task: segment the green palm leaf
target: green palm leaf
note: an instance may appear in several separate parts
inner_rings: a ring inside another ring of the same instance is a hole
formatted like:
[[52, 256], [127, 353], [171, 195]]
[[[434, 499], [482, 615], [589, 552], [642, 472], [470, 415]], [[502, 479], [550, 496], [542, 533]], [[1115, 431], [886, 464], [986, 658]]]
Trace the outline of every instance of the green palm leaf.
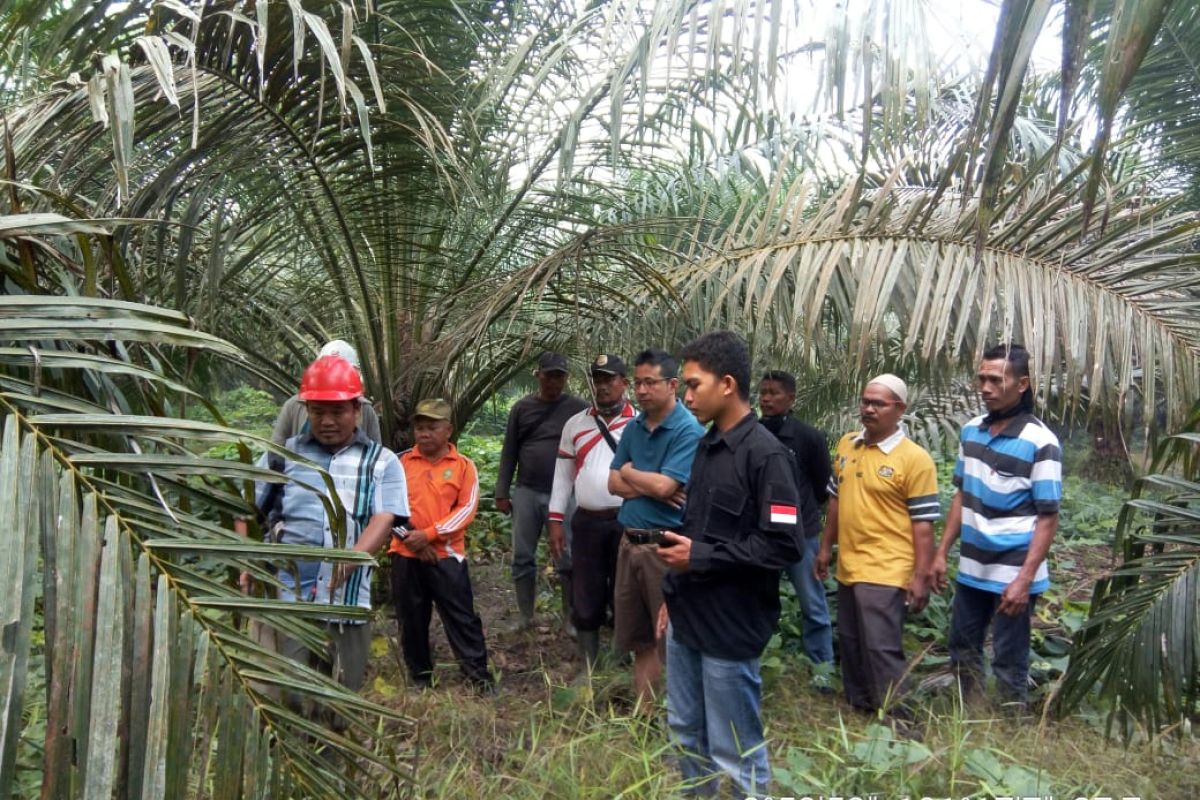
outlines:
[[[284, 547], [241, 539], [216, 521], [232, 507], [229, 496], [187, 476], [197, 474], [234, 481], [280, 477], [242, 463], [200, 458], [188, 451], [187, 442], [238, 442], [246, 436], [210, 423], [105, 411], [139, 407], [139, 386], [183, 387], [142, 357], [164, 342], [183, 341], [237, 357], [237, 349], [189, 330], [187, 319], [135, 304], [72, 299], [56, 309], [54, 298], [1, 303], [0, 317], [21, 332], [22, 309], [47, 321], [38, 341], [47, 358], [40, 362], [39, 388], [68, 394], [87, 386], [99, 404], [83, 414], [27, 414], [26, 395], [0, 388], [6, 430], [0, 457], [0, 501], [15, 533], [0, 546], [0, 573], [6, 587], [0, 616], [14, 627], [0, 651], [0, 707], [6, 721], [0, 749], [0, 790], [8, 791], [22, 744], [25, 675], [33, 662], [46, 670], [50, 723], [42, 743], [45, 789], [54, 792], [73, 784], [85, 796], [184, 797], [195, 780], [211, 780], [214, 792], [242, 787], [264, 798], [272, 785], [285, 784], [308, 796], [389, 797], [413, 777], [411, 721], [364, 701], [319, 673], [282, 658], [252, 641], [244, 624], [251, 617], [319, 649], [322, 635], [307, 620], [367, 613], [243, 596], [230, 581], [234, 570], [246, 568], [270, 582], [265, 565], [291, 559], [328, 557], [324, 548]], [[350, 732], [335, 735], [290, 712], [271, 688], [286, 686], [349, 720]], [[109, 319], [119, 337], [157, 315], [152, 325], [165, 331], [129, 348], [127, 360], [117, 360], [96, 344], [88, 320]], [[0, 370], [27, 374], [35, 362], [8, 348]], [[354, 782], [350, 763], [390, 776], [378, 787]], [[44, 588], [44, 618], [32, 613], [33, 586], [39, 579]], [[328, 749], [322, 755], [296, 743], [322, 733]], [[46, 649], [30, 648], [31, 632], [43, 625]], [[370, 557], [341, 551], [334, 560], [362, 563]]]
[[[1151, 474], [1139, 480], [1119, 519], [1115, 549], [1121, 565], [1096, 583], [1088, 619], [1075, 637], [1075, 648], [1055, 702], [1061, 714], [1077, 710], [1094, 691], [1109, 714], [1110, 727], [1118, 723], [1125, 738], [1133, 735], [1133, 720], [1141, 723], [1150, 735], [1195, 716], [1200, 698], [1200, 483], [1195, 482], [1196, 432], [1190, 430], [1162, 440]], [[1181, 475], [1167, 472], [1173, 467], [1182, 468]], [[1194, 410], [1191, 427], [1200, 418]]]

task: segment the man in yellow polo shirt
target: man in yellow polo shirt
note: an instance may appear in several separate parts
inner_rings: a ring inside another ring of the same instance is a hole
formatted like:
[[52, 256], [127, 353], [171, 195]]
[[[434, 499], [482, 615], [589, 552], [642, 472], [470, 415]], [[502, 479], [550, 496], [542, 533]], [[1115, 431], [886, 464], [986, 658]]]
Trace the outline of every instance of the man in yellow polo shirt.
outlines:
[[934, 547], [933, 522], [940, 516], [935, 465], [928, 452], [907, 438], [899, 424], [907, 406], [907, 386], [897, 375], [884, 374], [867, 383], [860, 398], [861, 432], [845, 434], [839, 442], [834, 456], [826, 523], [813, 572], [823, 581], [828, 575], [833, 545], [837, 543], [838, 627], [843, 685], [848, 703], [870, 713], [888, 705], [893, 713], [899, 710], [894, 704], [902, 694], [906, 662], [901, 644], [906, 612], [920, 612], [928, 601]]

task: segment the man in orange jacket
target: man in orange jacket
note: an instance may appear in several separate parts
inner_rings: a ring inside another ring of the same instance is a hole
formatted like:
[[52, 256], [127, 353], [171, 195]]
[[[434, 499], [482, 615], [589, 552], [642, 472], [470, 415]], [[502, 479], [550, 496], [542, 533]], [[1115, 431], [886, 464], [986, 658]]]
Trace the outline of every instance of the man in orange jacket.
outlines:
[[495, 684], [487, 665], [487, 652], [481, 620], [475, 610], [466, 558], [465, 531], [477, 513], [479, 487], [476, 466], [449, 441], [453, 431], [450, 405], [442, 399], [426, 399], [417, 404], [414, 416], [414, 447], [399, 456], [406, 477], [410, 509], [409, 523], [394, 529], [391, 547], [391, 588], [400, 627], [404, 659], [414, 684], [423, 688], [432, 684], [433, 666], [428, 633], [432, 609], [436, 605], [451, 646], [468, 681], [479, 691], [490, 692]]

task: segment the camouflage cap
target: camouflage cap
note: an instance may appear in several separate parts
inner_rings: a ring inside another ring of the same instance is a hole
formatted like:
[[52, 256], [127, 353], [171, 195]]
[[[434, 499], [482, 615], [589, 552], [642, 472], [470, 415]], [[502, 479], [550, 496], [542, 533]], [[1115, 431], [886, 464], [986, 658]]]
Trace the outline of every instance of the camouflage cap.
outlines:
[[439, 398], [431, 398], [420, 401], [417, 405], [412, 418], [425, 418], [437, 420], [450, 420], [452, 415], [452, 409], [449, 403], [443, 399]]

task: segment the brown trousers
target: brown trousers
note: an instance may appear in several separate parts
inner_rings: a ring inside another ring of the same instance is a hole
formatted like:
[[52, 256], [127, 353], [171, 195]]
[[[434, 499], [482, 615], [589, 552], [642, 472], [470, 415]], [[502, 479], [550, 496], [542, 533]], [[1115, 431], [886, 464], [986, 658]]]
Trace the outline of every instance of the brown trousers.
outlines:
[[902, 696], [907, 665], [902, 646], [903, 627], [906, 615], [905, 590], [896, 587], [865, 583], [839, 584], [837, 620], [843, 683], [847, 701], [855, 707], [867, 711], [874, 711], [886, 705], [893, 707]]

